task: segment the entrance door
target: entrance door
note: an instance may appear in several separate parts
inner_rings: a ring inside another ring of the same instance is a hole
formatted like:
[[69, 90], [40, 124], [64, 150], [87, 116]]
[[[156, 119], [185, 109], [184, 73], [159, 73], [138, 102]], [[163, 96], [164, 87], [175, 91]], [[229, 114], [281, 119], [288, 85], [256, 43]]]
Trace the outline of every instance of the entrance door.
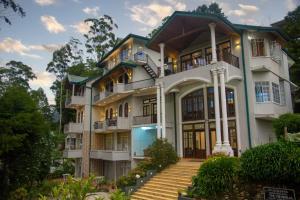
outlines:
[[[184, 157], [187, 158], [205, 159], [206, 157], [205, 133], [204, 124], [189, 124], [183, 126], [183, 149]], [[198, 127], [202, 127], [199, 130]]]

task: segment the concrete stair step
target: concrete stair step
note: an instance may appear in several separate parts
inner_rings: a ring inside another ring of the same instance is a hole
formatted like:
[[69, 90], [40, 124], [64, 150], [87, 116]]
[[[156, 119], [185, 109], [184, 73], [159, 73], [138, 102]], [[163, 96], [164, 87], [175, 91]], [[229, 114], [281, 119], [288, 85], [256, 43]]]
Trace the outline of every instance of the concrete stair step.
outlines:
[[157, 197], [165, 198], [169, 198], [173, 199], [174, 198], [176, 199], [178, 197], [177, 193], [173, 194], [170, 194], [158, 192], [153, 192], [149, 191], [151, 192], [145, 191], [138, 191], [134, 193], [134, 195], [139, 196], [154, 197], [156, 197], [153, 199], [157, 199]]
[[165, 189], [174, 188], [183, 189], [187, 187], [188, 186], [190, 186], [185, 184], [169, 183], [162, 183], [162, 182], [158, 184], [155, 182], [148, 182], [145, 184], [145, 188], [146, 187], [150, 186], [156, 188], [154, 187], [161, 188], [167, 188]]

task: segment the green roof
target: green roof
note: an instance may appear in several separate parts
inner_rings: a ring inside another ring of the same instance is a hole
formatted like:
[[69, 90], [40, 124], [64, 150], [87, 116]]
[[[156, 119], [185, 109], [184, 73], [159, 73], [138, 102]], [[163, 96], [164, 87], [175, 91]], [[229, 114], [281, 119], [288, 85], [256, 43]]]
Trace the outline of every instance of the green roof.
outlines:
[[163, 25], [150, 39], [147, 44], [148, 48], [151, 42], [160, 34], [173, 19], [177, 16], [184, 16], [197, 17], [222, 21], [224, 23], [230, 27], [235, 31], [240, 34], [243, 30], [255, 30], [265, 32], [274, 32], [278, 34], [285, 40], [289, 40], [289, 37], [279, 29], [274, 27], [253, 26], [252, 25], [232, 24], [227, 18], [223, 17], [223, 16], [210, 13], [198, 13], [186, 11], [175, 11]]
[[102, 59], [100, 60], [99, 64], [100, 64], [110, 55], [117, 49], [125, 43], [128, 39], [133, 38], [143, 40], [147, 42], [149, 39], [149, 38], [134, 34], [129, 34], [119, 42], [114, 48], [104, 55]]
[[122, 67], [126, 67], [133, 68], [137, 66], [138, 65], [134, 62], [129, 60], [130, 61], [122, 62], [121, 62], [114, 67], [110, 70], [104, 74], [103, 75], [103, 76], [97, 78], [92, 85], [94, 86], [94, 85], [108, 76], [113, 72]]
[[88, 81], [89, 79], [89, 77], [83, 77], [69, 74], [67, 76], [68, 81], [73, 84], [82, 84]]

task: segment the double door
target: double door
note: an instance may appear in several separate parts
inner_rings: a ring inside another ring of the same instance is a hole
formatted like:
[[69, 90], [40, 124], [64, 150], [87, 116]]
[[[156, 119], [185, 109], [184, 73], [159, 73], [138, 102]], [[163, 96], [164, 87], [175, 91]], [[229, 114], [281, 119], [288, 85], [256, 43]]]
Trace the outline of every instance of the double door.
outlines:
[[[186, 158], [205, 159], [206, 157], [205, 130], [204, 128], [202, 129], [196, 129], [194, 128], [198, 125], [195, 125], [190, 124], [186, 126], [184, 124], [184, 127], [189, 127], [191, 128], [187, 129], [184, 128], [183, 133], [183, 149], [184, 157]], [[203, 126], [204, 127], [204, 123]]]

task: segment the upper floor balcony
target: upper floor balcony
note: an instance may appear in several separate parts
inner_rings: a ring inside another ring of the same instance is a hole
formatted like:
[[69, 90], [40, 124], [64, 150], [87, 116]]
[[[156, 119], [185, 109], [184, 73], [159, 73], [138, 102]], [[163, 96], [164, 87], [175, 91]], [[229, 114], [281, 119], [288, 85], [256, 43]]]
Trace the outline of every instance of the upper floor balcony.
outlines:
[[82, 150], [80, 149], [75, 149], [69, 150], [71, 149], [67, 149], [63, 151], [63, 157], [66, 158], [81, 158], [82, 156]]
[[142, 125], [153, 124], [157, 123], [157, 115], [146, 115], [148, 116], [143, 115], [141, 116], [134, 116], [133, 119], [133, 123], [131, 124], [136, 125]]
[[119, 131], [130, 130], [130, 126], [129, 122], [130, 122], [128, 117], [114, 117], [116, 118], [108, 119], [107, 119], [103, 121], [98, 121], [94, 122], [94, 131], [97, 133], [106, 132]]
[[71, 122], [69, 123], [64, 125], [64, 132], [65, 134], [76, 133], [82, 133], [83, 131], [83, 124], [81, 123], [77, 123]]
[[68, 158], [78, 158], [82, 157], [82, 148], [81, 139], [79, 138], [66, 138], [65, 146], [65, 150], [63, 152], [63, 157]]
[[115, 83], [111, 89], [102, 91], [96, 94], [93, 98], [94, 104], [99, 105], [104, 105], [118, 100], [127, 96], [131, 94], [136, 90], [140, 89], [153, 87], [155, 84], [155, 80], [151, 78], [147, 79], [133, 82], [123, 83]]
[[85, 99], [84, 95], [76, 95], [78, 96], [73, 95], [71, 96], [66, 98], [65, 103], [65, 107], [68, 108], [74, 108], [82, 106], [85, 104]]
[[113, 161], [130, 160], [130, 153], [129, 151], [115, 150], [91, 150], [90, 153], [90, 157], [94, 159], [99, 159]]

